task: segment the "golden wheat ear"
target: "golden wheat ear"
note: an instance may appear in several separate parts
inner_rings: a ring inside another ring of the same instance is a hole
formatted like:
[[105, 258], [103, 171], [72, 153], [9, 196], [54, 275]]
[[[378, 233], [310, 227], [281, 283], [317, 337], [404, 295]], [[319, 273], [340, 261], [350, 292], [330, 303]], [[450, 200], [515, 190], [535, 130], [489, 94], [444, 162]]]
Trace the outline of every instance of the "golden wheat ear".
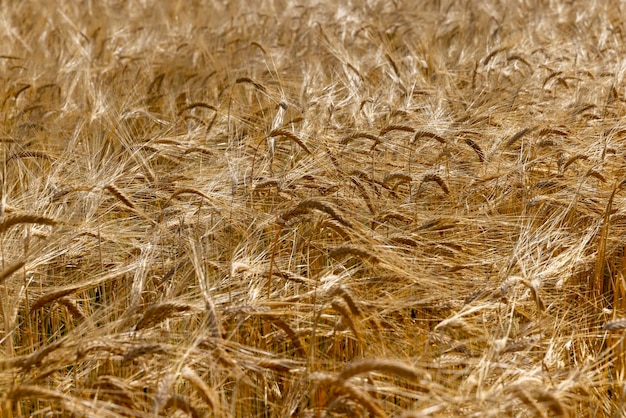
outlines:
[[114, 185], [110, 184], [104, 187], [104, 189], [108, 191], [116, 198], [126, 206], [130, 208], [131, 209], [135, 209], [135, 206], [129, 198], [118, 188]]
[[25, 266], [26, 262], [25, 260], [19, 260], [17, 261], [12, 263], [7, 266], [2, 270], [0, 272], [0, 284], [1, 284], [10, 277], [16, 272]]
[[54, 219], [44, 216], [37, 215], [33, 214], [15, 214], [4, 217], [0, 222], [0, 234], [5, 232], [12, 227], [21, 224], [32, 224], [52, 226], [56, 225], [58, 222]]
[[316, 199], [307, 199], [300, 202], [296, 207], [281, 214], [278, 219], [279, 223], [284, 224], [293, 218], [308, 213], [313, 210], [317, 210], [325, 213], [345, 227], [352, 228], [353, 224], [330, 203]]

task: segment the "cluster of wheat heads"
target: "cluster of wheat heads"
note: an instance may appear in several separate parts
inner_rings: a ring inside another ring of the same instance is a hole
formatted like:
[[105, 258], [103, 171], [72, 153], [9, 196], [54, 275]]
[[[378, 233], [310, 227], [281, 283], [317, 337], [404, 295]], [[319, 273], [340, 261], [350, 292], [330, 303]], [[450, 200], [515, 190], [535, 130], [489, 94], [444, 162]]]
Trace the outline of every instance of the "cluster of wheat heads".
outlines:
[[1, 416], [179, 417], [292, 416], [618, 416], [624, 413], [625, 251], [626, 205], [625, 30], [620, 2], [510, 1], [307, 1], [77, 2], [12, 1], [0, 4], [0, 146], [2, 162], [0, 212], [0, 406]]

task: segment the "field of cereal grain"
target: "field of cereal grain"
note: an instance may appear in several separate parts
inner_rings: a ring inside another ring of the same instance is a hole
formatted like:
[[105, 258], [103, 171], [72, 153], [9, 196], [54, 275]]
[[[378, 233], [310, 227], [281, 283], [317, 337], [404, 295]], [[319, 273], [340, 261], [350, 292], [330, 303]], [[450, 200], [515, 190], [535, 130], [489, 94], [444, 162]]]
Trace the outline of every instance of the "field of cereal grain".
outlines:
[[115, 1], [26, 0], [0, 3], [0, 411], [1, 417], [516, 417], [621, 416], [625, 415], [626, 243], [626, 11], [621, 1], [505, 0], [405, 0]]

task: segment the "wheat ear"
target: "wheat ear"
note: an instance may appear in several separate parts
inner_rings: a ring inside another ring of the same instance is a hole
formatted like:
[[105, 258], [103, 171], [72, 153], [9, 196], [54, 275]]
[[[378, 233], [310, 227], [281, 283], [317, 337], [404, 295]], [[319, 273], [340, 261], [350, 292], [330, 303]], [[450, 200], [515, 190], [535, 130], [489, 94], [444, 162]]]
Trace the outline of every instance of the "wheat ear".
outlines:
[[603, 329], [607, 331], [616, 331], [626, 329], [626, 318], [619, 318], [607, 322], [604, 326]]
[[111, 184], [104, 186], [105, 191], [106, 190], [107, 190], [115, 197], [126, 206], [130, 208], [131, 209], [135, 209], [135, 206], [129, 198], [120, 190], [115, 185]]
[[214, 411], [219, 411], [220, 407], [215, 392], [194, 370], [187, 366], [185, 366], [182, 371], [181, 374], [184, 379], [190, 382], [195, 389], [202, 400]]
[[361, 312], [354, 299], [352, 295], [345, 287], [340, 285], [332, 293], [332, 295], [338, 295], [344, 299], [347, 304], [349, 308], [351, 313], [356, 316], [360, 316]]
[[399, 77], [401, 76], [398, 68], [395, 62], [392, 58], [387, 52], [385, 55], [385, 56], [393, 69], [397, 77]]
[[98, 377], [96, 382], [94, 384], [94, 388], [99, 388], [108, 389], [113, 388], [116, 393], [117, 397], [122, 397], [128, 406], [135, 409], [137, 408], [134, 398], [133, 392], [129, 385], [122, 379], [114, 376], [107, 375]]
[[420, 244], [419, 243], [418, 241], [410, 237], [404, 236], [395, 236], [390, 238], [391, 241], [398, 244], [403, 245], [410, 247], [416, 247]]
[[419, 379], [420, 375], [417, 370], [412, 367], [398, 361], [386, 359], [373, 359], [358, 361], [347, 365], [339, 375], [337, 380], [346, 381], [355, 376], [372, 372], [379, 372], [388, 373], [411, 380], [415, 380]]
[[526, 65], [532, 70], [533, 68], [533, 66], [523, 57], [517, 54], [515, 54], [507, 57], [507, 62], [516, 61], [518, 61]]
[[241, 77], [236, 79], [235, 84], [239, 84], [244, 83], [250, 84], [258, 90], [262, 91], [263, 93], [267, 93], [267, 91], [266, 87], [259, 83], [247, 77]]
[[57, 224], [57, 221], [53, 219], [48, 217], [30, 214], [14, 214], [6, 217], [0, 224], [0, 233], [3, 233], [13, 226], [20, 224], [35, 224], [53, 226]]
[[358, 341], [362, 341], [359, 333], [353, 320], [349, 310], [346, 306], [338, 300], [333, 300], [331, 303], [332, 308], [341, 315], [342, 319], [351, 330], [355, 336]]
[[30, 398], [34, 398], [42, 400], [45, 399], [60, 401], [66, 400], [65, 396], [51, 389], [45, 388], [39, 386], [29, 385], [19, 385], [10, 390], [5, 394], [6, 398], [14, 401], [18, 401], [21, 399]]
[[589, 177], [590, 176], [595, 178], [599, 180], [604, 183], [608, 182], [607, 181], [605, 177], [602, 174], [595, 170], [591, 169], [589, 169], [585, 175], [585, 177]]
[[50, 344], [27, 356], [21, 358], [13, 364], [26, 371], [34, 367], [39, 367], [47, 356], [63, 346], [63, 340], [58, 340]]
[[546, 406], [555, 416], [560, 417], [569, 417], [566, 408], [558, 397], [552, 393], [543, 390], [537, 389], [535, 392], [535, 396], [537, 400], [542, 404]]
[[288, 373], [293, 369], [293, 365], [289, 364], [290, 360], [277, 359], [273, 359], [262, 359], [258, 361], [257, 365], [262, 368], [275, 371], [281, 373]]
[[348, 62], [347, 64], [346, 62], [346, 66], [350, 69], [360, 78], [361, 82], [365, 81], [365, 80], [358, 69], [355, 66]]
[[535, 302], [537, 306], [540, 311], [545, 311], [545, 305], [539, 294], [537, 287], [534, 283], [535, 282], [529, 282], [526, 280], [521, 280], [520, 282], [526, 286], [531, 292], [533, 299]]
[[259, 49], [263, 54], [263, 55], [267, 55], [267, 53], [265, 49], [259, 42], [253, 41], [250, 44], [250, 46], [253, 46]]
[[535, 128], [533, 127], [528, 127], [523, 129], [515, 134], [506, 142], [505, 147], [506, 148], [507, 148], [514, 144], [515, 142], [523, 137], [529, 133]]
[[193, 418], [200, 418], [201, 415], [191, 404], [184, 396], [178, 394], [174, 394], [167, 399], [163, 408], [167, 410], [168, 409], [180, 410]]
[[138, 330], [149, 327], [147, 326], [155, 325], [175, 314], [185, 312], [192, 309], [192, 306], [183, 303], [175, 302], [167, 302], [148, 307], [140, 321], [139, 321], [134, 329]]
[[183, 194], [193, 194], [203, 198], [209, 203], [212, 209], [219, 213], [221, 212], [217, 208], [213, 203], [211, 198], [207, 195], [198, 190], [191, 188], [180, 188], [175, 190], [163, 206], [161, 212], [159, 219], [159, 223], [163, 221], [164, 211], [169, 205], [172, 200]]
[[54, 159], [50, 155], [42, 151], [27, 150], [25, 151], [21, 151], [15, 152], [10, 155], [6, 161], [7, 162], [14, 160], [28, 158], [36, 158], [51, 161]]
[[590, 158], [586, 155], [582, 154], [578, 154], [571, 157], [564, 163], [563, 168], [563, 173], [570, 165], [579, 160], [587, 160]]
[[495, 55], [508, 49], [510, 48], [508, 46], [504, 46], [495, 49], [487, 55], [484, 59], [482, 63], [483, 66], [486, 66]]
[[375, 264], [380, 261], [378, 257], [372, 252], [352, 245], [342, 245], [333, 249], [329, 254], [330, 258], [338, 258], [342, 257], [346, 255], [352, 255], [357, 256], [361, 258], [366, 259]]
[[423, 178], [422, 182], [429, 182], [429, 181], [437, 183], [445, 194], [449, 194], [449, 192], [450, 192], [448, 187], [444, 181], [439, 175], [435, 174], [426, 174]]
[[57, 303], [65, 307], [72, 316], [77, 320], [81, 321], [85, 319], [85, 315], [74, 301], [65, 297], [63, 297], [56, 300]]
[[302, 342], [298, 336], [288, 324], [282, 319], [276, 316], [272, 315], [262, 315], [269, 320], [285, 332], [292, 342], [292, 343], [296, 349], [303, 357], [307, 358], [307, 352]]
[[390, 182], [397, 181], [391, 189], [395, 192], [399, 185], [406, 183], [410, 185], [412, 181], [412, 177], [403, 173], [391, 173], [384, 178], [382, 183], [389, 187]]
[[122, 363], [125, 364], [130, 362], [139, 357], [147, 355], [155, 354], [159, 354], [163, 355], [168, 354], [166, 350], [159, 344], [146, 344], [137, 346], [127, 351], [124, 355], [122, 359]]
[[372, 215], [375, 215], [376, 211], [372, 203], [372, 201], [369, 195], [364, 187], [361, 183], [356, 177], [352, 176], [350, 178], [351, 181], [355, 186], [363, 198], [369, 211]]
[[179, 117], [184, 113], [195, 108], [203, 108], [211, 110], [215, 112], [217, 112], [217, 108], [215, 106], [202, 102], [195, 102], [184, 107], [179, 111], [178, 115]]
[[547, 128], [543, 128], [536, 134], [539, 136], [551, 135], [555, 135], [563, 137], [566, 137], [570, 134], [566, 131], [561, 129], [555, 128], [545, 127]]
[[188, 148], [184, 151], [183, 155], [187, 155], [193, 153], [198, 153], [206, 155], [210, 157], [216, 156], [215, 155], [215, 153], [207, 148], [196, 146], [197, 147], [192, 147]]
[[31, 313], [38, 309], [43, 307], [58, 299], [62, 298], [75, 292], [82, 287], [80, 286], [73, 286], [67, 288], [51, 292], [38, 298], [32, 305], [30, 309]]
[[352, 223], [347, 219], [334, 207], [330, 203], [314, 199], [307, 199], [302, 201], [293, 209], [285, 212], [279, 216], [278, 220], [279, 224], [284, 225], [291, 219], [297, 216], [308, 213], [312, 210], [317, 210], [325, 213], [344, 226], [351, 228], [353, 227]]
[[339, 222], [333, 219], [326, 219], [319, 223], [319, 229], [327, 228], [337, 233], [342, 239], [347, 240], [350, 238], [350, 234], [348, 230]]
[[340, 142], [343, 145], [348, 145], [352, 140], [362, 138], [368, 139], [374, 142], [373, 147], [382, 142], [382, 141], [378, 136], [371, 134], [363, 132], [357, 132], [343, 138]]
[[26, 260], [20, 260], [10, 264], [1, 271], [0, 272], [0, 284], [1, 284], [8, 278], [26, 264]]
[[382, 224], [387, 222], [391, 220], [395, 220], [407, 224], [414, 222], [412, 218], [399, 212], [395, 211], [390, 211], [380, 215], [380, 216], [376, 218], [376, 222]]
[[523, 388], [519, 386], [512, 387], [512, 392], [516, 397], [522, 401], [522, 403], [532, 410], [536, 417], [544, 418], [548, 418], [548, 416], [545, 412], [539, 405], [537, 401], [533, 399], [527, 391]]
[[409, 126], [403, 125], [390, 125], [380, 130], [379, 136], [383, 136], [390, 132], [395, 131], [401, 131], [405, 132], [414, 133], [415, 129]]
[[348, 396], [356, 401], [368, 410], [371, 416], [384, 418], [388, 416], [385, 413], [375, 400], [366, 394], [360, 391], [354, 386], [346, 382], [338, 386], [339, 391], [347, 394]]
[[463, 138], [464, 142], [474, 150], [477, 155], [480, 162], [484, 162], [485, 158], [485, 157], [484, 153], [480, 147], [476, 142], [469, 138]]
[[366, 394], [360, 391], [347, 381], [338, 379], [328, 374], [321, 372], [311, 373], [309, 378], [316, 386], [332, 386], [338, 391], [344, 393], [366, 408], [372, 416], [386, 417], [387, 416], [377, 403]]
[[283, 129], [278, 129], [271, 131], [268, 135], [269, 138], [276, 137], [284, 137], [289, 139], [293, 141], [299, 145], [309, 156], [311, 152], [301, 139], [293, 133], [287, 130]]
[[412, 141], [411, 142], [413, 143], [422, 138], [429, 138], [434, 139], [439, 142], [439, 143], [444, 144], [447, 142], [445, 138], [434, 133], [426, 131], [417, 131]]

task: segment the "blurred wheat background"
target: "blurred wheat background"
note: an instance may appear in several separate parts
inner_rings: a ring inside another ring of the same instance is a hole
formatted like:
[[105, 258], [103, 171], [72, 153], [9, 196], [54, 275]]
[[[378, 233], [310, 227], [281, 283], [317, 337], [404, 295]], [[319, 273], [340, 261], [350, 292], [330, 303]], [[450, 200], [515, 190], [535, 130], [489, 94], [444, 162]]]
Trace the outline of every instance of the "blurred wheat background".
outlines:
[[624, 416], [625, 331], [626, 327], [626, 228], [625, 11], [620, 1], [372, 1], [34, 1], [0, 3], [0, 157], [2, 161], [0, 215], [0, 407], [2, 417], [210, 417], [471, 417]]

